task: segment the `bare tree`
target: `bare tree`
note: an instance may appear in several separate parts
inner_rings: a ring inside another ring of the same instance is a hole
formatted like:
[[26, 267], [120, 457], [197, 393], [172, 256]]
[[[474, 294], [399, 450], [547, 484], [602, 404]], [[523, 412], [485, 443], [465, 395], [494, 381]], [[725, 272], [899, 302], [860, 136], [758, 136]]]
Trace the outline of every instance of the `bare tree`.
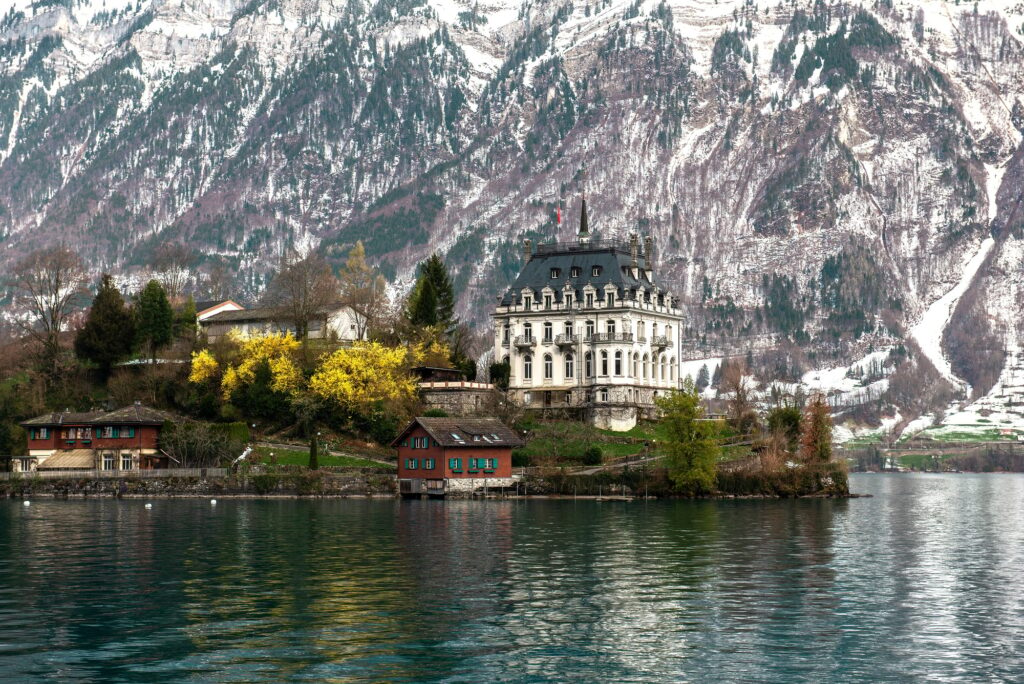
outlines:
[[234, 282], [234, 274], [226, 260], [222, 257], [215, 257], [207, 268], [207, 281], [204, 289], [211, 299], [222, 299], [231, 297], [233, 292]]
[[152, 265], [157, 273], [157, 278], [163, 286], [170, 300], [174, 302], [179, 300], [188, 281], [191, 267], [195, 260], [195, 252], [186, 245], [179, 243], [164, 243], [153, 252]]
[[15, 303], [24, 315], [18, 317], [19, 324], [26, 333], [41, 344], [46, 371], [54, 371], [60, 352], [60, 334], [66, 328], [75, 308], [84, 302], [87, 292], [88, 275], [82, 261], [77, 254], [62, 245], [40, 249], [31, 253], [15, 264], [8, 283], [13, 290]]
[[745, 363], [741, 361], [727, 361], [722, 363], [722, 377], [719, 392], [728, 395], [728, 419], [736, 430], [745, 435], [753, 432], [759, 422], [750, 397], [750, 371]]
[[357, 338], [362, 340], [369, 328], [374, 327], [384, 312], [384, 305], [386, 301], [386, 280], [366, 263], [365, 248], [359, 240], [349, 253], [345, 266], [339, 275], [341, 298], [341, 303], [350, 308], [354, 314]]
[[271, 282], [263, 299], [264, 305], [274, 310], [281, 319], [289, 321], [294, 325], [296, 337], [301, 340], [308, 338], [310, 323], [321, 318], [326, 319], [328, 309], [338, 301], [338, 283], [326, 261], [319, 255], [313, 253], [300, 259], [296, 255], [289, 259], [285, 258], [280, 269]]

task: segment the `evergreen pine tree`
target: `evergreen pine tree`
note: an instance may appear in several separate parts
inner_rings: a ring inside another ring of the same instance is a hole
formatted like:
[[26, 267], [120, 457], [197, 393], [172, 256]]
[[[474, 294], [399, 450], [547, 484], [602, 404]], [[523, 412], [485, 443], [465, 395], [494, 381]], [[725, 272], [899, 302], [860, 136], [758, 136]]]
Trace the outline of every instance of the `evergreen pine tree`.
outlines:
[[99, 368], [104, 377], [108, 376], [112, 365], [126, 357], [131, 353], [135, 337], [135, 322], [131, 310], [127, 307], [121, 294], [113, 282], [109, 274], [102, 274], [100, 285], [85, 323], [75, 337], [74, 345], [76, 356], [94, 362]]
[[703, 364], [699, 371], [696, 379], [695, 386], [699, 394], [702, 392], [708, 387], [710, 380], [710, 375], [707, 364]]
[[164, 288], [157, 280], [150, 280], [140, 295], [137, 312], [138, 333], [140, 342], [149, 348], [151, 360], [155, 362], [157, 349], [167, 345], [172, 340], [174, 320], [173, 312]]
[[418, 280], [409, 301], [409, 321], [416, 325], [440, 325], [447, 334], [457, 324], [454, 315], [454, 289], [446, 267], [440, 257], [435, 253], [420, 265]]
[[189, 296], [184, 305], [179, 311], [175, 312], [174, 321], [174, 337], [192, 341], [194, 341], [197, 331], [197, 315], [195, 303], [193, 297]]

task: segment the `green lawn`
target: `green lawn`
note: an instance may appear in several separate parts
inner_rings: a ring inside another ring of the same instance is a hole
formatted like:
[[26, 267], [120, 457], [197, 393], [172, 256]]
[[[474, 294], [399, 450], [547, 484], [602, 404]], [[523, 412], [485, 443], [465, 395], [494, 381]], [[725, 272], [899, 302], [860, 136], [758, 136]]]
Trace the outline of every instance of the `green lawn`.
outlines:
[[[309, 459], [308, 449], [287, 449], [264, 447], [256, 447], [254, 451], [259, 457], [260, 462], [269, 463], [271, 451], [275, 454], [277, 463], [281, 465], [308, 465]], [[337, 456], [321, 452], [318, 461], [320, 466], [358, 468], [388, 468], [389, 466], [374, 461], [352, 456]]]

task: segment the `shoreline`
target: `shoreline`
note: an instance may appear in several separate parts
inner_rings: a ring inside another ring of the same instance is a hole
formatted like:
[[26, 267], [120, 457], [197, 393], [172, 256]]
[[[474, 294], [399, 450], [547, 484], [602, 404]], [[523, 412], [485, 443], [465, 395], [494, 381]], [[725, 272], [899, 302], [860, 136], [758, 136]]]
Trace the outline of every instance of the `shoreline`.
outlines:
[[404, 498], [396, 493], [344, 493], [304, 494], [283, 492], [262, 494], [253, 492], [215, 493], [183, 492], [170, 492], [112, 494], [108, 493], [66, 492], [44, 492], [34, 496], [26, 492], [9, 492], [5, 498], [27, 501], [44, 500], [85, 500], [92, 499], [115, 500], [149, 500], [190, 499], [229, 500], [262, 500], [391, 499], [399, 501], [432, 500], [445, 501], [487, 500], [502, 501], [523, 501], [532, 500], [616, 502], [620, 503], [650, 501], [713, 501], [746, 500], [848, 499], [871, 498], [872, 494], [852, 493], [844, 495], [832, 495], [814, 494], [798, 496], [749, 495], [722, 494], [696, 497], [680, 496], [619, 496], [540, 494], [499, 496], [487, 495], [450, 496], [433, 499], [427, 497]]

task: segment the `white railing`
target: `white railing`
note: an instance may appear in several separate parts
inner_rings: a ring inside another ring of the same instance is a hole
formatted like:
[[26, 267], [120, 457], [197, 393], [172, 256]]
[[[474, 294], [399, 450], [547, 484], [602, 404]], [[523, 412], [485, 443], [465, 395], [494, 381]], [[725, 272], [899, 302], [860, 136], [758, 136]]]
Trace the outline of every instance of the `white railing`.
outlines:
[[127, 470], [39, 470], [26, 472], [0, 473], [0, 480], [23, 479], [142, 479], [184, 477], [197, 477], [201, 478], [216, 477], [223, 477], [227, 475], [227, 468], [175, 468], [173, 469]]

